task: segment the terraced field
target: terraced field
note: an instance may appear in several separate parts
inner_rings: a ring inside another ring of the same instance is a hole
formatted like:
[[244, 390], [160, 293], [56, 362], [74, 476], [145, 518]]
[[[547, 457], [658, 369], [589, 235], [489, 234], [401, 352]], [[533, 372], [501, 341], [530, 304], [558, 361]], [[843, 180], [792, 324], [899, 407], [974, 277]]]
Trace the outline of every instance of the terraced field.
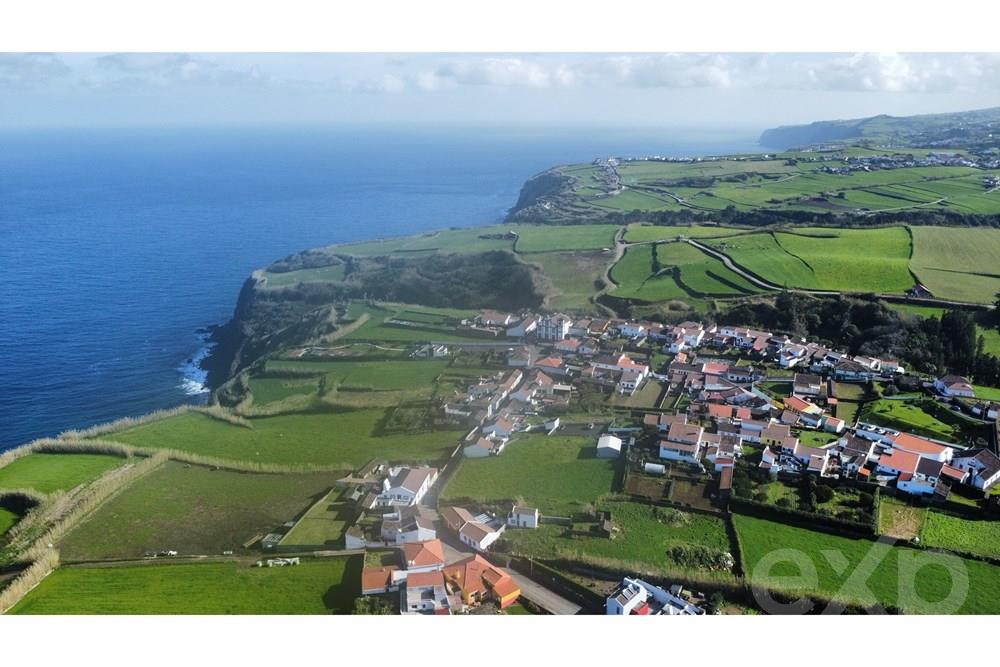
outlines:
[[620, 229], [615, 225], [575, 225], [563, 226], [524, 225], [512, 227], [519, 235], [516, 245], [517, 253], [532, 253], [577, 250], [598, 250], [614, 247], [614, 234]]
[[912, 230], [914, 241], [914, 249], [911, 267], [916, 276], [939, 298], [985, 303], [992, 303], [1000, 289], [1000, 265], [997, 260], [1000, 255], [1000, 229], [915, 226]]
[[669, 241], [674, 240], [679, 236], [686, 238], [701, 239], [731, 236], [746, 233], [752, 229], [746, 228], [700, 225], [649, 225], [631, 224], [625, 234], [624, 240], [629, 243], [633, 243], [653, 241]]
[[658, 273], [653, 272], [653, 245], [631, 246], [612, 271], [612, 278], [619, 286], [610, 294], [620, 297], [652, 302], [674, 299], [685, 299], [692, 296], [738, 296], [754, 293], [758, 291], [746, 280], [728, 269], [719, 261], [686, 243], [668, 243], [655, 245], [656, 256], [661, 268]]

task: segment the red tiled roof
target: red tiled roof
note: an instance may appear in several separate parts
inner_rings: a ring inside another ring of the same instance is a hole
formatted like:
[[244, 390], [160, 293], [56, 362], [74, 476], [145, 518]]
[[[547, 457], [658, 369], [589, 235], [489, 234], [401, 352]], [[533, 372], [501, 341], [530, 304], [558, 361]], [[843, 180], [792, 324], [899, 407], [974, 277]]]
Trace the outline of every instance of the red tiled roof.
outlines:
[[436, 564], [444, 564], [445, 560], [443, 544], [440, 540], [436, 539], [423, 542], [408, 543], [403, 546], [404, 557], [408, 567], [423, 567]]

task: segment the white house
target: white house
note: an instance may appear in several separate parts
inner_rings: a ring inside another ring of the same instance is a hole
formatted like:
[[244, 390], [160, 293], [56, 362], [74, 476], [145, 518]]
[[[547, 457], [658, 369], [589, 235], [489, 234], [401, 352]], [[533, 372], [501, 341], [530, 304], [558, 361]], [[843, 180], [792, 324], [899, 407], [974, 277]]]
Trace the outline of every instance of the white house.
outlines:
[[404, 467], [399, 467], [390, 470], [390, 474], [383, 482], [383, 488], [376, 501], [378, 505], [384, 507], [417, 505], [437, 478], [438, 472], [437, 468], [425, 467], [414, 468]]
[[975, 397], [975, 389], [969, 380], [963, 376], [953, 375], [947, 375], [934, 381], [934, 385], [935, 389], [944, 396], [951, 397], [964, 397], [971, 398]]
[[505, 527], [502, 523], [497, 529], [487, 524], [476, 520], [463, 525], [458, 534], [461, 541], [465, 544], [472, 547], [478, 551], [483, 552], [487, 551], [490, 545], [496, 541], [503, 533]]
[[511, 527], [535, 529], [539, 526], [540, 511], [536, 508], [521, 507], [514, 505], [507, 517], [507, 525]]
[[990, 489], [1000, 478], [1000, 459], [988, 449], [982, 448], [964, 450], [955, 454], [951, 462], [952, 466], [968, 473], [967, 483], [977, 488], [985, 491]]
[[659, 456], [663, 459], [681, 461], [700, 465], [701, 451], [703, 442], [704, 428], [698, 425], [675, 422], [670, 426], [665, 439], [659, 441]]
[[681, 591], [680, 586], [674, 586], [668, 591], [637, 578], [624, 578], [622, 584], [606, 599], [606, 615], [703, 615], [705, 611], [678, 596]]
[[597, 444], [597, 458], [617, 458], [620, 456], [622, 447], [622, 440], [616, 436], [605, 434], [600, 437]]
[[415, 506], [401, 508], [383, 515], [380, 533], [384, 542], [397, 545], [420, 542], [436, 539], [436, 532], [432, 518], [423, 514], [419, 507]]
[[529, 315], [520, 321], [508, 327], [506, 331], [506, 336], [513, 338], [522, 338], [532, 332], [536, 331], [539, 319], [536, 315]]

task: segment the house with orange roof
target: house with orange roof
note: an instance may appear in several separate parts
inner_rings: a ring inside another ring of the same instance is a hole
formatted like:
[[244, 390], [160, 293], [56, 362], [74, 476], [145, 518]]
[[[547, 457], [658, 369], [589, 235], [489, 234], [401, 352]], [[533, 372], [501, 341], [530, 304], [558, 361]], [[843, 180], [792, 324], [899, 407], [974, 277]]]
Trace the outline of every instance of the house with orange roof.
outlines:
[[936, 443], [930, 440], [904, 432], [900, 432], [893, 440], [892, 445], [894, 449], [901, 450], [914, 454], [922, 458], [929, 458], [937, 461], [946, 463], [951, 461], [955, 450], [951, 447]]
[[444, 547], [442, 542], [438, 539], [428, 541], [404, 544], [402, 548], [404, 567], [409, 572], [427, 572], [440, 570], [444, 567], [445, 561]]
[[399, 590], [399, 579], [395, 576], [398, 572], [399, 568], [395, 566], [386, 566], [384, 567], [365, 567], [362, 571], [362, 580], [361, 591], [362, 595], [376, 595]]
[[458, 561], [444, 568], [443, 575], [450, 589], [458, 593], [465, 607], [474, 607], [488, 600], [495, 601], [501, 609], [505, 608], [516, 602], [521, 592], [519, 587], [510, 575], [493, 565], [477, 554]]
[[403, 614], [451, 614], [451, 605], [443, 573], [439, 570], [428, 572], [413, 572], [406, 577], [405, 594], [403, 598]]
[[878, 461], [877, 470], [880, 473], [893, 476], [899, 476], [905, 474], [911, 475], [915, 472], [920, 459], [919, 455], [900, 449], [893, 449], [891, 452], [880, 457]]

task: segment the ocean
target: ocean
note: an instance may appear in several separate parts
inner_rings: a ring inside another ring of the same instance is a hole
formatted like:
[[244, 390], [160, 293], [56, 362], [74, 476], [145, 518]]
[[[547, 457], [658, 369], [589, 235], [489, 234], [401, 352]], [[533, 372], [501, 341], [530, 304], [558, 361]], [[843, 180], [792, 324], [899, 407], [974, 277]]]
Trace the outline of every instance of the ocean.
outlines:
[[228, 320], [243, 282], [252, 270], [294, 252], [317, 245], [420, 232], [437, 228], [489, 224], [501, 220], [527, 178], [552, 165], [610, 155], [694, 155], [757, 150], [755, 131], [487, 129], [259, 128], [230, 129], [161, 129], [6, 131], [0, 139], [0, 450], [43, 436], [206, 398], [203, 375], [196, 362], [206, 351], [202, 328]]

